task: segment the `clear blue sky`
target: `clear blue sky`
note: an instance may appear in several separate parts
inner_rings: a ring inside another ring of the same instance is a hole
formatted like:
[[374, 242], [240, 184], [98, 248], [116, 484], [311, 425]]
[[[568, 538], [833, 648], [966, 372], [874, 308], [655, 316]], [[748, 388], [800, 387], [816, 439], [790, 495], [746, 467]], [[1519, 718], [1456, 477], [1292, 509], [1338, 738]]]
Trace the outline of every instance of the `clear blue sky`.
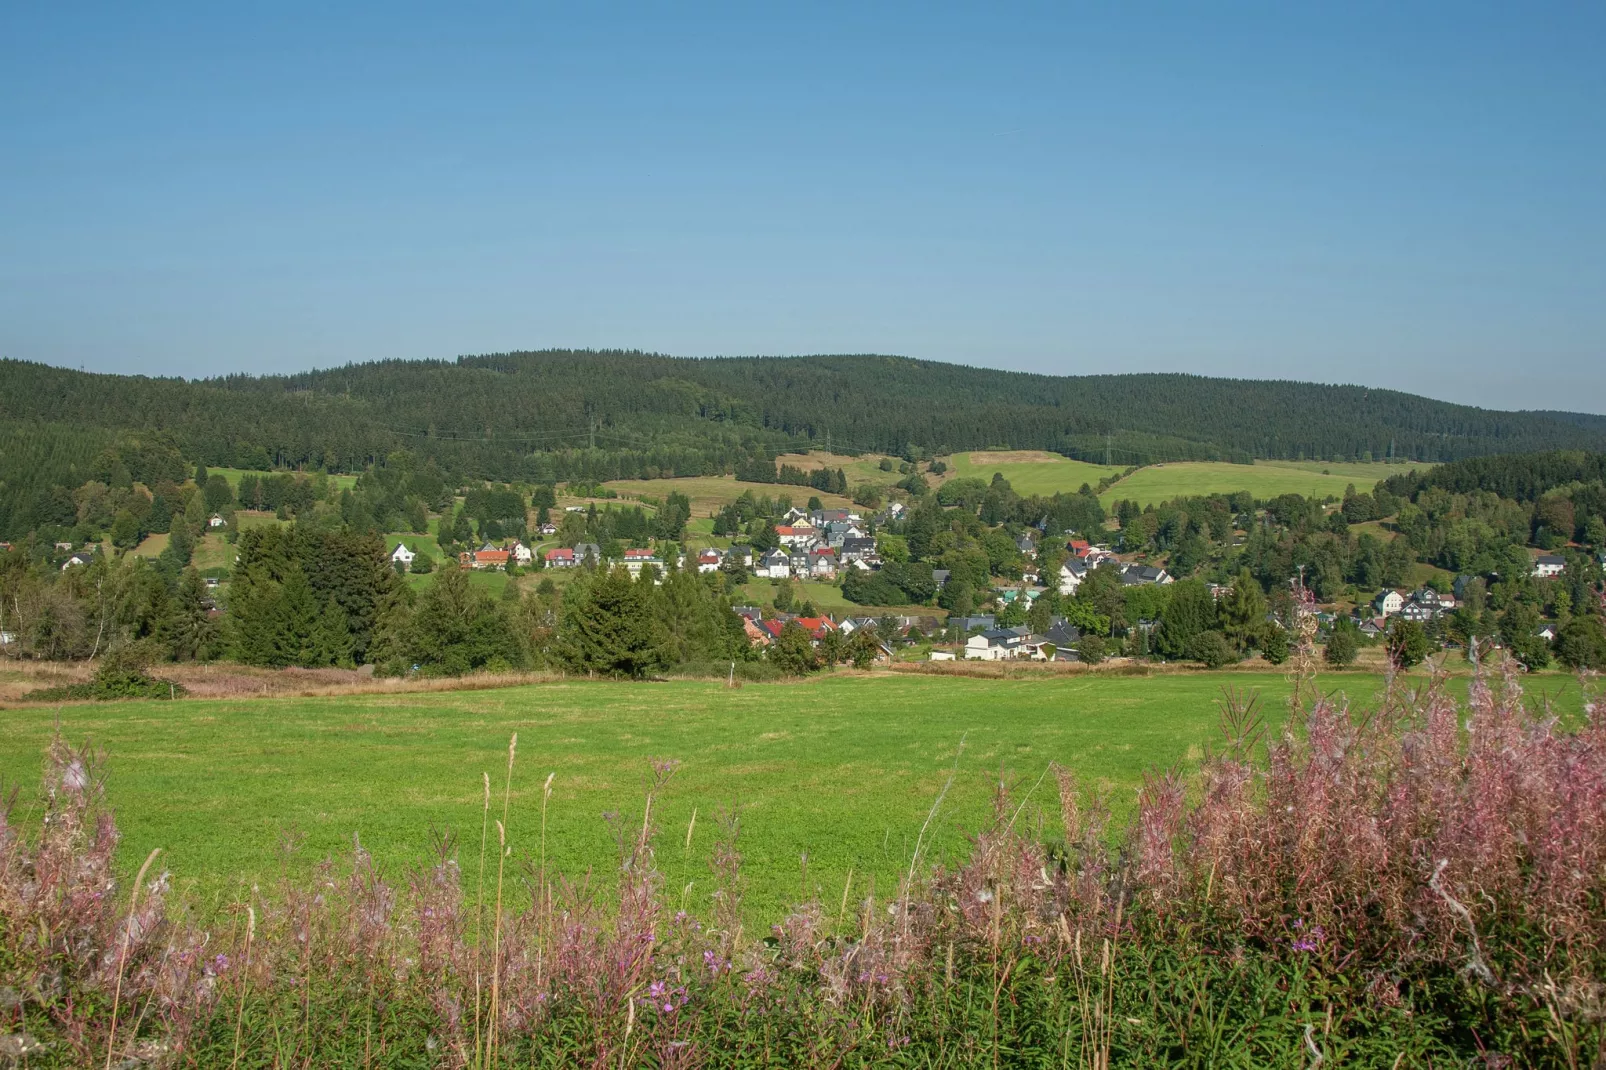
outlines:
[[1052, 373], [1160, 370], [1361, 382], [1490, 406], [1606, 409], [1606, 4], [1424, 3], [572, 5], [4, 4], [0, 28], [0, 355], [96, 369], [190, 376], [549, 346], [633, 346], [681, 355], [882, 352]]

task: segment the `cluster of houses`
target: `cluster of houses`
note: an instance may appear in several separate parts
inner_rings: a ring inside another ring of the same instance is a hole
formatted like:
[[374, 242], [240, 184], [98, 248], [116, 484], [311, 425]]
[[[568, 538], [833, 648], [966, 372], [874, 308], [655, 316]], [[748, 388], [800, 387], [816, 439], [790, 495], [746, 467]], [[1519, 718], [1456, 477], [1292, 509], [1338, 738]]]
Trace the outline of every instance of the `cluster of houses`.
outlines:
[[1397, 619], [1419, 623], [1427, 623], [1455, 610], [1458, 604], [1457, 596], [1425, 587], [1406, 594], [1394, 589], [1384, 589], [1374, 598], [1365, 611], [1357, 610], [1358, 626], [1363, 635], [1374, 638], [1386, 633], [1390, 619]]
[[[1046, 661], [1075, 659], [1074, 648], [1081, 637], [1079, 630], [1061, 618], [1055, 618], [1047, 632], [1037, 635], [1025, 627], [998, 628], [992, 616], [949, 618], [945, 627], [956, 627], [962, 634], [972, 631], [960, 651], [935, 649], [928, 655], [932, 661], [975, 660], [1025, 660]], [[741, 619], [750, 644], [764, 648], [775, 642], [789, 622], [797, 622], [817, 645], [832, 631], [847, 637], [862, 629], [875, 629], [882, 659], [892, 657], [892, 644], [917, 630], [927, 635], [944, 631], [945, 621], [935, 616], [895, 615], [888, 617], [848, 617], [837, 621], [828, 616], [805, 617], [773, 612], [768, 618], [757, 606], [738, 606], [733, 609]], [[896, 635], [885, 634], [888, 620], [895, 626]]]
[[1119, 569], [1122, 586], [1133, 586], [1149, 584], [1162, 585], [1173, 583], [1174, 577], [1163, 567], [1119, 561], [1113, 552], [1106, 547], [1091, 545], [1087, 541], [1073, 538], [1066, 542], [1070, 555], [1061, 567], [1059, 577], [1059, 592], [1064, 595], [1073, 595], [1089, 574], [1106, 562], [1113, 562]]

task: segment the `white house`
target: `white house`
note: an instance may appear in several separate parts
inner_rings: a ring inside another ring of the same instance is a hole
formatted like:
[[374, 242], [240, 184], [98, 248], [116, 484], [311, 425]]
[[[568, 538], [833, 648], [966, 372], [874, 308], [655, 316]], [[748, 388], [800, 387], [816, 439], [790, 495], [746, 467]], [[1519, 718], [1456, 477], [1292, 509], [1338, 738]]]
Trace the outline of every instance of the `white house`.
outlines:
[[1398, 614], [1406, 602], [1397, 590], [1388, 589], [1381, 592], [1374, 600], [1372, 604], [1375, 614], [1384, 617], [1392, 616]]
[[409, 566], [416, 556], [415, 552], [411, 550], [404, 544], [398, 543], [391, 555], [391, 559], [393, 563], [398, 563], [404, 566]]
[[221, 528], [225, 526], [225, 522], [221, 515], [215, 514], [209, 518], [208, 524], [210, 528], [215, 529]]
[[790, 578], [791, 573], [790, 558], [787, 553], [779, 549], [773, 549], [760, 556], [756, 570], [758, 576], [776, 579]]
[[782, 546], [793, 547], [804, 547], [813, 543], [816, 539], [818, 534], [815, 528], [806, 524], [777, 526], [776, 530], [779, 541]]
[[76, 554], [68, 558], [61, 567], [63, 572], [73, 567], [87, 565], [89, 562], [89, 558], [83, 555]]
[[1561, 574], [1565, 568], [1565, 559], [1558, 555], [1540, 555], [1534, 559], [1532, 575], [1537, 578], [1550, 578]]
[[718, 549], [709, 548], [701, 551], [697, 558], [697, 572], [702, 573], [712, 573], [719, 570], [723, 561], [723, 556]]
[[1554, 642], [1557, 634], [1553, 626], [1546, 624], [1535, 633], [1537, 637], [1542, 639], [1547, 642]]
[[637, 577], [645, 566], [651, 565], [662, 571], [662, 562], [651, 549], [632, 548], [624, 550], [623, 562], [627, 570], [632, 577]]
[[1063, 595], [1073, 595], [1087, 575], [1088, 569], [1086, 565], [1080, 561], [1072, 559], [1062, 564], [1059, 574], [1059, 592]]
[[521, 542], [515, 542], [510, 549], [512, 559], [520, 566], [529, 566], [533, 560], [533, 552], [529, 546]]
[[1026, 639], [1023, 630], [1011, 629], [994, 629], [971, 637], [966, 641], [965, 658], [973, 660], [1004, 660], [1019, 656]]

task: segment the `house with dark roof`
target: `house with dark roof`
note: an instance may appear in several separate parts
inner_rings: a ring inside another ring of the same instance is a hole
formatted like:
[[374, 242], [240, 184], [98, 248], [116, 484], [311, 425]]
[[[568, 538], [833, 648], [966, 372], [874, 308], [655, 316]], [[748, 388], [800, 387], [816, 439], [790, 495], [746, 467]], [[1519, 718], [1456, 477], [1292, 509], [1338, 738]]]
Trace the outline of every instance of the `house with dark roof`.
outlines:
[[1151, 585], [1161, 585], [1173, 583], [1173, 579], [1164, 568], [1156, 566], [1136, 564], [1131, 564], [1122, 569], [1121, 578], [1122, 586]]
[[1003, 660], [1021, 656], [1029, 632], [1024, 628], [995, 628], [970, 637], [965, 644], [965, 658], [971, 660]]

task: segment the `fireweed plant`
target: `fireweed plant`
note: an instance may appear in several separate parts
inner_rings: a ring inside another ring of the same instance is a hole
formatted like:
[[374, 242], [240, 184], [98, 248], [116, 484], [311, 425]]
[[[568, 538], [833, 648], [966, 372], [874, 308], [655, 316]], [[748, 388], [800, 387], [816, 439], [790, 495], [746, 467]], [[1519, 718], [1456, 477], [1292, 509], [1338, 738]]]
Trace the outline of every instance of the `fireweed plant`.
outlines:
[[838, 901], [802, 903], [765, 933], [744, 931], [739, 820], [720, 814], [713, 915], [690, 917], [660, 877], [655, 804], [673, 785], [674, 762], [653, 763], [639, 817], [613, 816], [619, 867], [611, 886], [549, 870], [544, 855], [516, 855], [505, 803], [517, 768], [511, 743], [500, 801], [487, 777], [480, 844], [441, 837], [434, 858], [393, 883], [356, 841], [345, 864], [324, 863], [310, 882], [285, 877], [217, 919], [198, 919], [168, 900], [165, 873], [122, 886], [112, 870], [118, 830], [104, 805], [100, 759], [58, 739], [48, 750], [37, 832], [0, 821], [0, 1062], [30, 1066], [314, 1067], [1077, 1066], [1606, 1066], [1606, 708], [1592, 698], [1576, 731], [1525, 703], [1511, 664], [1485, 666], [1461, 705], [1437, 678], [1415, 689], [1396, 676], [1375, 708], [1357, 711], [1318, 690], [1308, 641], [1295, 657], [1293, 713], [1280, 739], [1264, 740], [1254, 694], [1225, 694], [1222, 737], [1195, 780], [1162, 771], [1147, 777], [1131, 827], [1110, 831], [1105, 803], [1082, 792], [1073, 771], [1053, 766], [1060, 814], [1045, 824], [999, 783], [993, 817], [957, 868], [913, 866], [899, 888], [876, 890], [847, 882]]

